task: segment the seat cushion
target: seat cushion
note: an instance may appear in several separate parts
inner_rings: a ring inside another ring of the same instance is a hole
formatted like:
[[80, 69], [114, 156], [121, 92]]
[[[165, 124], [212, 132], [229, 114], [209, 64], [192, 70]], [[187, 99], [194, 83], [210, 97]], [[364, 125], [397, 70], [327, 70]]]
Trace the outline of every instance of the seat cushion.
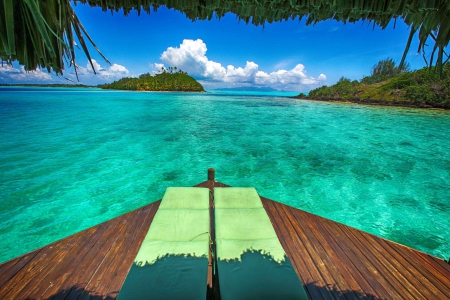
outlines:
[[206, 290], [208, 259], [210, 239], [209, 189], [193, 187], [186, 188], [167, 188], [166, 192], [157, 211], [119, 294], [118, 299], [206, 299]]
[[308, 299], [305, 291], [290, 261], [280, 243], [270, 220], [262, 204], [258, 194], [254, 188], [215, 188], [214, 194], [217, 266], [220, 288], [220, 292], [222, 300], [241, 299]]

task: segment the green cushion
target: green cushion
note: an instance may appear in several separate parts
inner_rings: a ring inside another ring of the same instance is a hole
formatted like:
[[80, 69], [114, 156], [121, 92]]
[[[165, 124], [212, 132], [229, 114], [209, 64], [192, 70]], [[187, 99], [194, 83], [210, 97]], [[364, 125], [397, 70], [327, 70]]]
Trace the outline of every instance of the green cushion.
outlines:
[[220, 284], [221, 300], [258, 299], [308, 299], [305, 291], [290, 261], [280, 243], [270, 220], [262, 204], [258, 194], [254, 188], [215, 188], [214, 193], [217, 266]]
[[275, 260], [281, 263], [285, 258], [285, 253], [279, 241], [268, 216], [262, 204], [258, 194], [254, 188], [214, 188], [215, 221], [217, 248], [217, 255], [219, 259], [225, 260], [240, 259], [241, 255], [248, 251], [259, 251], [271, 256]]
[[263, 208], [263, 207], [258, 194], [255, 188], [249, 187], [251, 188], [239, 187], [235, 187], [231, 188], [214, 188], [214, 199], [216, 208]]
[[191, 188], [167, 188], [158, 210], [144, 239], [129, 273], [118, 296], [119, 299], [206, 299], [206, 290], [208, 259], [210, 241], [209, 188]]
[[[170, 187], [167, 188], [161, 203], [159, 209], [194, 209], [209, 210], [209, 189], [200, 187]], [[208, 199], [208, 201], [205, 200]]]
[[220, 220], [217, 232], [218, 239], [235, 239], [240, 240], [276, 238], [277, 236], [263, 207], [255, 209], [256, 208], [222, 209], [216, 207], [215, 215], [217, 220]]
[[153, 220], [149, 230], [135, 259], [135, 263], [142, 265], [148, 263], [152, 264], [159, 258], [168, 254], [173, 255], [189, 255], [197, 257], [208, 256], [209, 250], [209, 231], [210, 227], [209, 218], [209, 188], [203, 188], [186, 187], [178, 188], [172, 187], [167, 189], [159, 208]]
[[[151, 225], [152, 229], [148, 233], [144, 241], [152, 240], [178, 242], [186, 242], [202, 240], [206, 240], [209, 232], [209, 210], [189, 209], [159, 209]], [[206, 233], [198, 237], [195, 236], [204, 233]]]

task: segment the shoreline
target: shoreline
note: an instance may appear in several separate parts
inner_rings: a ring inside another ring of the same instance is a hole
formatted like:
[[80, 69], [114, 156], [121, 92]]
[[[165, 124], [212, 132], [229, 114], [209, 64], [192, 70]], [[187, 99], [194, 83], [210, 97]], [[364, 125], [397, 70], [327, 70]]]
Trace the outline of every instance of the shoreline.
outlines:
[[295, 96], [290, 99], [298, 100], [302, 100], [322, 102], [336, 103], [345, 104], [352, 104], [372, 106], [398, 107], [409, 108], [423, 109], [432, 110], [442, 110], [446, 111], [450, 110], [450, 108], [441, 107], [437, 107], [429, 105], [422, 103], [418, 103], [416, 104], [412, 102], [405, 101], [401, 101], [373, 100], [367, 100], [345, 99], [320, 99], [305, 97], [301, 98], [297, 96]]

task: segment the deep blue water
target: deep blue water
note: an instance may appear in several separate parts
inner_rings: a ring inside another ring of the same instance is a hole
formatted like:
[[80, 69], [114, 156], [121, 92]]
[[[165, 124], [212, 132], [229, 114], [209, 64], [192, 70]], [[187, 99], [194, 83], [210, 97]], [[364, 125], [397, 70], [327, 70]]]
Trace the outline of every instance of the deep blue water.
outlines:
[[450, 192], [450, 113], [445, 111], [376, 107], [310, 102], [248, 92], [239, 94], [215, 92], [197, 94], [104, 91], [93, 89], [20, 88], [0, 88], [0, 263], [161, 198], [167, 186], [190, 186], [205, 180], [207, 168], [215, 167], [217, 180], [235, 186], [255, 186], [261, 195], [378, 235], [446, 259], [450, 256]]

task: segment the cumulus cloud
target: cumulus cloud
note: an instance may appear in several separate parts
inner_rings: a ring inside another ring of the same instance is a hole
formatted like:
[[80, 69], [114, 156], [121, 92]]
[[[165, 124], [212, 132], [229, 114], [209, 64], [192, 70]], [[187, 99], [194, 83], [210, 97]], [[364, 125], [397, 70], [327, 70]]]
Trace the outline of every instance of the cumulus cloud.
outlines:
[[[105, 79], [119, 79], [123, 77], [128, 75], [130, 72], [124, 66], [116, 64], [115, 63], [111, 65], [106, 69], [101, 66], [96, 60], [92, 59], [92, 64], [98, 76]], [[86, 68], [79, 68], [78, 73], [84, 75], [89, 74], [93, 74], [94, 72], [90, 63], [88, 62], [86, 66]]]
[[161, 73], [164, 66], [164, 64], [162, 63], [151, 63], [149, 64], [151, 71], [150, 73], [155, 74], [157, 73]]
[[0, 67], [0, 82], [5, 83], [46, 83], [52, 81], [52, 77], [48, 72], [38, 69], [35, 71], [26, 71], [22, 65], [17, 68], [6, 64]]
[[67, 68], [62, 77], [59, 77], [54, 74], [39, 69], [38, 70], [26, 72], [23, 66], [12, 66], [8, 65], [0, 66], [0, 82], [3, 83], [70, 83], [63, 78], [67, 78], [76, 83], [80, 83], [84, 84], [93, 85], [101, 83], [110, 82], [128, 76], [128, 77], [132, 76], [126, 67], [118, 64], [113, 64], [106, 68], [102, 67], [97, 61], [93, 59], [92, 63], [96, 71], [95, 75], [90, 64], [88, 62], [85, 67], [77, 67], [78, 80], [73, 68]]
[[64, 73], [64, 77], [70, 78], [72, 81], [77, 82], [84, 84], [93, 85], [105, 83], [109, 83], [113, 81], [118, 80], [124, 77], [137, 77], [130, 73], [128, 69], [124, 66], [115, 63], [105, 68], [101, 65], [94, 59], [91, 59], [93, 67], [94, 65], [95, 74], [93, 70], [91, 65], [88, 61], [85, 67], [78, 66], [75, 74], [75, 70], [73, 68]]
[[[304, 65], [298, 63], [292, 70], [287, 70], [281, 69], [270, 73], [259, 70], [259, 66], [255, 62], [247, 61], [244, 67], [237, 67], [229, 65], [225, 68], [222, 64], [211, 60], [206, 55], [207, 49], [206, 45], [201, 39], [193, 40], [185, 39], [179, 47], [170, 47], [162, 53], [160, 59], [166, 64], [170, 66], [175, 66], [200, 80], [203, 85], [208, 88], [247, 86], [261, 86], [275, 88], [279, 90], [302, 91], [308, 90], [318, 85], [323, 84], [326, 80], [326, 75], [321, 74], [316, 78], [307, 75]], [[151, 64], [152, 69], [161, 69], [162, 64]]]
[[209, 60], [206, 55], [207, 48], [205, 43], [200, 39], [194, 40], [184, 39], [179, 48], [170, 47], [162, 53], [160, 59], [164, 62], [172, 66], [177, 66], [177, 68], [189, 73], [190, 74], [207, 78], [216, 79], [223, 78], [226, 74], [225, 68], [219, 63]]

